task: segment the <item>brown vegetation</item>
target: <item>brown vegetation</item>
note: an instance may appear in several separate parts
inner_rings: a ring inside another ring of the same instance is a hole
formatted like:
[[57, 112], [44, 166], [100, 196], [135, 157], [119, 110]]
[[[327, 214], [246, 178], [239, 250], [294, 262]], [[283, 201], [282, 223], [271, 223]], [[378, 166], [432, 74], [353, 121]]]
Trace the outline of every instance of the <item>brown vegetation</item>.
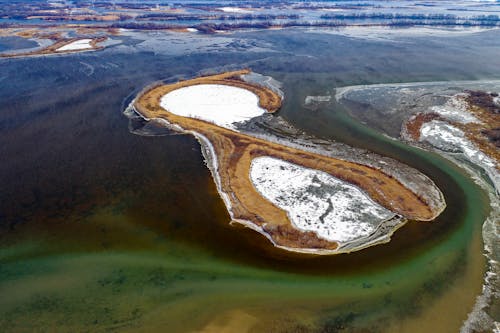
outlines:
[[285, 146], [220, 127], [202, 120], [177, 116], [160, 107], [160, 97], [178, 88], [199, 84], [224, 84], [245, 88], [257, 94], [260, 100], [260, 106], [272, 113], [281, 107], [281, 97], [270, 89], [242, 81], [238, 76], [248, 73], [248, 69], [197, 78], [168, 85], [154, 87], [142, 94], [135, 102], [135, 109], [146, 118], [162, 118], [173, 124], [181, 126], [184, 130], [198, 133], [210, 141], [215, 151], [218, 167], [216, 171], [220, 179], [222, 190], [228, 194], [234, 219], [249, 222], [259, 227], [278, 245], [291, 248], [334, 249], [338, 244], [318, 238], [313, 232], [303, 232], [294, 228], [291, 224], [286, 212], [266, 200], [257, 192], [249, 177], [251, 161], [258, 156], [269, 156], [284, 160], [309, 168], [322, 170], [338, 178], [355, 185], [362, 189], [375, 201], [394, 212], [414, 220], [433, 220], [439, 212], [432, 211], [425, 201], [391, 176], [371, 167]]
[[494, 159], [497, 163], [496, 168], [500, 171], [500, 109], [499, 105], [495, 104], [493, 99], [497, 95], [481, 91], [467, 91], [468, 95], [466, 99], [469, 106], [468, 110], [477, 118], [480, 120], [480, 123], [456, 124], [453, 125], [464, 131], [468, 139], [475, 143], [482, 152]]
[[470, 91], [466, 91], [468, 95], [465, 100], [472, 106], [476, 106], [482, 109], [487, 113], [494, 114], [500, 114], [500, 106], [494, 102], [494, 97], [498, 97], [498, 94], [494, 93], [490, 93], [482, 91]]
[[108, 14], [104, 15], [90, 14], [70, 15], [66, 14], [52, 14], [50, 15], [36, 15], [28, 16], [27, 19], [38, 19], [48, 21], [86, 21], [107, 22], [111, 22], [125, 20], [131, 18], [130, 16], [126, 15], [118, 14], [120, 15], [114, 14]]
[[496, 93], [490, 93], [482, 91], [478, 91], [466, 90], [467, 96], [463, 97], [468, 106], [467, 110], [477, 118], [479, 122], [462, 123], [448, 120], [435, 113], [419, 113], [414, 115], [404, 123], [402, 133], [412, 140], [419, 141], [420, 137], [420, 130], [423, 124], [437, 119], [446, 122], [463, 131], [468, 139], [472, 142], [484, 153], [494, 159], [497, 163], [497, 169], [500, 170], [500, 106], [494, 102], [494, 98], [498, 96]]
[[411, 140], [419, 141], [420, 137], [420, 131], [423, 124], [431, 121], [437, 119], [442, 118], [438, 114], [434, 113], [418, 113], [410, 118], [410, 119], [403, 124], [403, 131], [408, 135]]
[[[91, 40], [90, 44], [91, 48], [87, 49], [77, 50], [72, 50], [58, 51], [59, 48], [63, 47], [63, 46], [84, 38], [58, 39], [51, 45], [47, 47], [40, 49], [28, 52], [11, 54], [0, 54], [0, 58], [14, 58], [31, 56], [42, 55], [56, 54], [71, 53], [94, 50], [98, 50], [103, 48], [102, 46], [98, 46], [98, 43], [105, 41], [108, 38], [105, 36], [100, 37], [90, 38]], [[54, 33], [49, 36], [50, 37], [57, 38], [58, 34]]]

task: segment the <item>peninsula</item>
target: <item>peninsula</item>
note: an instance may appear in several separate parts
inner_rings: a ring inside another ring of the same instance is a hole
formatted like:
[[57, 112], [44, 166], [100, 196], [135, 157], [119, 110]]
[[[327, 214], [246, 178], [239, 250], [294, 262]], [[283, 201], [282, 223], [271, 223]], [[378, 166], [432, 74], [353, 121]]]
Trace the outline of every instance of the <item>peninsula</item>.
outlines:
[[248, 79], [251, 70], [241, 70], [199, 77], [170, 84], [160, 84], [146, 89], [132, 103], [133, 109], [145, 119], [159, 119], [173, 129], [194, 135], [202, 145], [207, 162], [233, 222], [240, 223], [255, 230], [264, 235], [276, 246], [295, 252], [326, 254], [349, 252], [380, 243], [389, 241], [391, 234], [408, 220], [431, 221], [444, 209], [445, 205], [441, 192], [435, 187], [432, 192], [441, 196], [437, 202], [417, 193], [389, 173], [374, 167], [328, 156], [263, 139], [238, 130], [238, 124], [267, 113], [274, 113], [281, 107], [283, 96], [276, 90]]
[[106, 36], [86, 38], [64, 38], [59, 35], [61, 34], [55, 34], [47, 37], [44, 36], [45, 39], [50, 39], [53, 41], [50, 45], [43, 47], [39, 47], [25, 52], [0, 54], [0, 58], [17, 58], [35, 56], [59, 54], [83, 52], [86, 51], [93, 51], [102, 49], [105, 47], [98, 45], [98, 44], [107, 40]]

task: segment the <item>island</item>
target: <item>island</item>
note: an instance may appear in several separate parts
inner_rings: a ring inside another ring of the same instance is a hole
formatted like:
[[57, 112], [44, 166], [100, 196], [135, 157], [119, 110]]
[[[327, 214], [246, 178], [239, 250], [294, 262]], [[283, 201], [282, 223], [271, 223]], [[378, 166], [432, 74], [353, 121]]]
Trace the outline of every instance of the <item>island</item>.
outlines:
[[[354, 251], [388, 241], [393, 232], [408, 220], [421, 221], [432, 221], [440, 214], [446, 205], [439, 189], [427, 178], [429, 191], [416, 191], [388, 171], [369, 165], [332, 157], [314, 150], [268, 140], [239, 129], [239, 125], [268, 113], [275, 113], [282, 106], [283, 94], [258, 80], [249, 69], [202, 76], [169, 84], [160, 83], [147, 88], [132, 101], [131, 105], [135, 112], [147, 120], [156, 120], [177, 131], [194, 135], [201, 144], [205, 158], [233, 223], [240, 223], [264, 235], [276, 246], [294, 252], [321, 254], [334, 254]], [[415, 174], [422, 178], [426, 177], [414, 169]]]
[[41, 39], [50, 40], [53, 42], [48, 45], [35, 48], [24, 52], [0, 54], [0, 58], [20, 58], [24, 57], [48, 55], [73, 53], [99, 50], [105, 48], [98, 44], [107, 40], [106, 36], [82, 38], [63, 38], [60, 33], [56, 34], [43, 35], [39, 36], [35, 33], [31, 33], [26, 35], [20, 35], [25, 38], [34, 37]]

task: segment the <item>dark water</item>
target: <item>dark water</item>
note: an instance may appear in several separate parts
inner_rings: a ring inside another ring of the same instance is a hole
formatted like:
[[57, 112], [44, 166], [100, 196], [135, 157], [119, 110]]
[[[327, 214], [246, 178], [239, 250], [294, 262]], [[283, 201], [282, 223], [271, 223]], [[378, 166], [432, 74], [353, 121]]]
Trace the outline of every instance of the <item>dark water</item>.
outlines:
[[4, 52], [12, 50], [22, 49], [36, 47], [38, 44], [34, 41], [30, 40], [20, 37], [0, 37], [0, 52]]
[[[297, 31], [235, 34], [265, 48], [245, 51], [226, 46], [182, 54], [121, 46], [95, 53], [30, 59], [1, 60], [0, 120], [0, 197], [0, 326], [3, 331], [75, 331], [132, 330], [181, 332], [227, 325], [233, 331], [243, 331], [246, 323], [255, 324], [255, 332], [379, 331], [390, 332], [457, 331], [481, 289], [484, 264], [480, 235], [481, 224], [488, 212], [488, 197], [460, 170], [436, 155], [411, 149], [391, 141], [348, 118], [337, 105], [311, 112], [301, 107], [305, 95], [322, 95], [341, 85], [426, 80], [494, 78], [500, 63], [495, 54], [499, 41], [497, 31], [459, 37], [411, 38], [402, 43], [361, 40], [327, 34], [313, 34]], [[193, 76], [200, 70], [227, 67], [248, 67], [282, 81], [287, 100], [280, 115], [309, 132], [373, 150], [414, 166], [434, 179], [445, 195], [449, 208], [433, 223], [410, 223], [397, 232], [390, 243], [347, 255], [319, 258], [294, 255], [276, 250], [262, 237], [249, 230], [228, 226], [229, 217], [201, 157], [198, 143], [190, 136], [140, 137], [129, 132], [127, 119], [121, 114], [127, 96], [154, 81], [176, 75]], [[139, 45], [137, 38], [124, 38], [125, 45]]]

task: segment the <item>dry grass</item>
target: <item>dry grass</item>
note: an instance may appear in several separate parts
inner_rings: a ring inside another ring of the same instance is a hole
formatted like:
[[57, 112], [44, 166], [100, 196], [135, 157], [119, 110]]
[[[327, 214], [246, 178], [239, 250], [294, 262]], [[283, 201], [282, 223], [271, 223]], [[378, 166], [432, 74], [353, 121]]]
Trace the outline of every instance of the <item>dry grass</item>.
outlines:
[[202, 84], [219, 84], [233, 86], [249, 90], [256, 94], [259, 98], [259, 105], [270, 113], [277, 111], [281, 106], [281, 100], [280, 96], [271, 90], [263, 87], [257, 86], [247, 82], [242, 81], [239, 77], [241, 75], [250, 73], [250, 71], [246, 69], [237, 71], [229, 72], [207, 76], [200, 77], [184, 81], [180, 81], [173, 84], [156, 87], [140, 97], [140, 104], [147, 107], [147, 109], [157, 113], [165, 110], [158, 105], [161, 97], [174, 90], [184, 87]]
[[468, 140], [474, 143], [479, 150], [497, 162], [496, 169], [500, 171], [500, 150], [495, 136], [500, 128], [500, 113], [496, 112], [497, 107], [492, 104], [492, 98], [488, 93], [477, 91], [469, 91], [470, 96], [463, 99], [468, 104], [468, 111], [477, 118], [480, 122], [461, 123], [449, 120], [435, 113], [418, 113], [404, 123], [402, 133], [406, 133], [410, 140], [419, 141], [421, 133], [420, 132], [421, 128], [424, 124], [433, 120], [439, 120], [447, 123], [463, 131]]
[[115, 14], [99, 15], [90, 14], [74, 15], [61, 14], [59, 15], [33, 15], [28, 17], [28, 19], [37, 19], [49, 21], [90, 21], [101, 22], [118, 21], [120, 18], [120, 16]]
[[466, 100], [469, 106], [469, 111], [482, 122], [480, 123], [458, 124], [452, 124], [464, 131], [468, 139], [474, 143], [481, 151], [493, 159], [497, 162], [496, 168], [500, 171], [500, 149], [488, 134], [492, 132], [496, 129], [500, 128], [500, 113], [497, 113], [491, 102], [492, 98], [489, 94], [480, 92], [473, 92], [472, 90], [471, 95]]
[[409, 120], [403, 123], [404, 130], [411, 139], [415, 141], [419, 141], [421, 135], [420, 131], [423, 124], [429, 122], [433, 120], [440, 120], [442, 119], [438, 114], [434, 113], [418, 113], [413, 117]]
[[338, 244], [318, 238], [313, 232], [301, 232], [293, 227], [285, 211], [275, 206], [260, 195], [253, 185], [249, 177], [251, 162], [257, 156], [271, 156], [309, 168], [325, 171], [335, 177], [357, 186], [362, 189], [375, 201], [392, 211], [414, 220], [433, 220], [439, 212], [433, 211], [421, 198], [390, 175], [371, 167], [285, 146], [223, 128], [201, 120], [179, 116], [171, 113], [160, 107], [160, 100], [166, 93], [182, 87], [207, 83], [232, 85], [250, 90], [260, 97], [260, 106], [272, 113], [281, 107], [281, 97], [269, 89], [241, 81], [238, 76], [249, 72], [248, 69], [197, 78], [172, 84], [154, 87], [142, 94], [136, 101], [135, 106], [138, 112], [148, 118], [162, 118], [187, 130], [199, 133], [211, 142], [217, 155], [218, 171], [221, 181], [222, 190], [230, 196], [234, 218], [249, 221], [263, 228], [278, 245], [295, 248], [310, 248], [335, 249]]

